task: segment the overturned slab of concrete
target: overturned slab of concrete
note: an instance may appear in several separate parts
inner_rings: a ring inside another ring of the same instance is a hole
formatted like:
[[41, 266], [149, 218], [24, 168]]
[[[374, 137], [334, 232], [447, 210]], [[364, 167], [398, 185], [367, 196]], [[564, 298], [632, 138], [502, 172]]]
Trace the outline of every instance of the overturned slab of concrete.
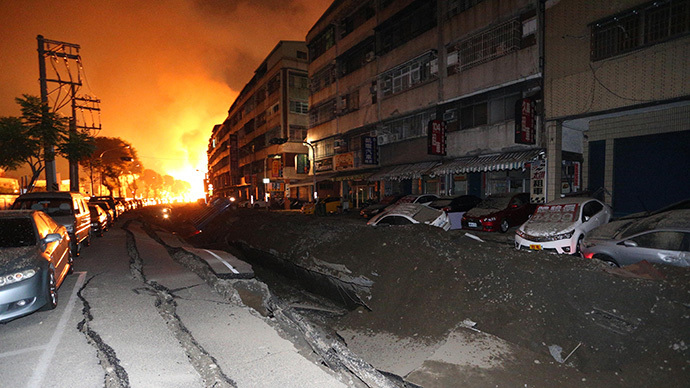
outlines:
[[254, 278], [254, 272], [251, 265], [239, 259], [233, 255], [224, 251], [205, 249], [201, 249], [184, 246], [183, 249], [199, 257], [207, 263], [218, 278], [225, 279], [247, 279]]

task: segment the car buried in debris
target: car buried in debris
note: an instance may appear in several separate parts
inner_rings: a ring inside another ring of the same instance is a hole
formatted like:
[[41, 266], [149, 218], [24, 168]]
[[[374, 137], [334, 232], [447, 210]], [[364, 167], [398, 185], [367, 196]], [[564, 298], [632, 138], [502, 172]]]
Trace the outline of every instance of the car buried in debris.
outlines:
[[479, 204], [465, 213], [462, 218], [462, 228], [489, 232], [498, 231], [505, 233], [512, 226], [520, 225], [529, 219], [537, 206], [530, 203], [529, 193], [506, 193], [500, 194], [490, 195]]
[[622, 219], [614, 221], [593, 230], [580, 243], [581, 256], [588, 259], [598, 259], [614, 266], [630, 265], [645, 260], [651, 263], [665, 264], [683, 267], [690, 267], [690, 210], [683, 209], [666, 211], [647, 217]]
[[367, 225], [377, 226], [382, 225], [408, 225], [421, 223], [441, 228], [447, 231], [451, 226], [448, 216], [443, 211], [429, 207], [429, 206], [412, 203], [403, 203], [394, 206], [383, 212], [371, 218], [367, 223]]
[[532, 217], [517, 229], [515, 237], [515, 245], [516, 249], [544, 250], [561, 254], [578, 254], [578, 245], [588, 232], [599, 226], [609, 222], [613, 212], [610, 207], [596, 199], [587, 197], [564, 197], [538, 206]]

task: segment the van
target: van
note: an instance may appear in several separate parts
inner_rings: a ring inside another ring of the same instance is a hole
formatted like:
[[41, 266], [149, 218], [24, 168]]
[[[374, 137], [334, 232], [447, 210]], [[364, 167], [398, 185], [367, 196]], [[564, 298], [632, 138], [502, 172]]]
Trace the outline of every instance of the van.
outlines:
[[70, 246], [73, 256], [78, 256], [83, 245], [90, 245], [92, 235], [90, 213], [86, 199], [80, 192], [58, 191], [56, 192], [35, 192], [23, 194], [18, 197], [13, 204], [12, 209], [27, 209], [40, 210], [47, 214], [58, 223], [65, 226], [70, 237]]

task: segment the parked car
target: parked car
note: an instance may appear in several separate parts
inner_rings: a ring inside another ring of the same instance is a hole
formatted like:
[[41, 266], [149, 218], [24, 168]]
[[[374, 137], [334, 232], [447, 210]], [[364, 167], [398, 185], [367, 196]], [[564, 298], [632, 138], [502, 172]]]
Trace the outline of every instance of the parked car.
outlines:
[[667, 211], [643, 218], [618, 220], [602, 226], [594, 230], [583, 239], [580, 245], [581, 254], [584, 258], [601, 260], [615, 266], [628, 265], [644, 260], [650, 262], [685, 267], [690, 267], [690, 210], [685, 209]]
[[532, 217], [517, 229], [515, 239], [515, 248], [520, 249], [545, 250], [561, 254], [574, 254], [579, 253], [579, 244], [588, 232], [599, 226], [609, 222], [612, 216], [612, 211], [610, 207], [596, 199], [585, 197], [567, 197], [555, 200], [543, 205], [539, 205]]
[[413, 203], [404, 203], [395, 205], [373, 217], [367, 223], [367, 225], [377, 226], [380, 225], [406, 225], [422, 223], [442, 228], [446, 231], [450, 229], [450, 222], [447, 215], [443, 211], [424, 205]]
[[0, 322], [11, 320], [28, 314], [42, 308], [53, 309], [57, 306], [58, 298], [57, 290], [65, 278], [72, 270], [72, 257], [70, 249], [70, 238], [66, 228], [56, 222], [44, 212], [35, 210], [0, 210]]
[[462, 217], [464, 213], [478, 205], [481, 201], [481, 199], [473, 195], [460, 195], [462, 196], [439, 198], [431, 202], [428, 206], [444, 211], [448, 216], [451, 223], [451, 229], [462, 229]]
[[529, 203], [529, 193], [507, 193], [501, 194], [491, 195], [475, 207], [467, 212], [462, 218], [462, 228], [491, 232], [496, 230], [504, 233], [512, 226], [520, 225], [529, 219], [537, 206]]
[[103, 201], [107, 202], [110, 208], [113, 212], [113, 221], [117, 219], [118, 218], [120, 214], [117, 212], [116, 205], [114, 197], [110, 196], [92, 196], [89, 201], [92, 202], [96, 202]]
[[89, 203], [95, 205], [99, 207], [105, 212], [108, 219], [108, 225], [109, 227], [113, 225], [115, 221], [116, 218], [115, 213], [116, 215], [115, 210], [111, 207], [109, 203], [105, 201], [97, 201], [92, 199]]
[[83, 195], [77, 192], [58, 191], [56, 192], [33, 192], [20, 195], [15, 201], [12, 208], [17, 210], [24, 209], [40, 210], [46, 213], [58, 223], [65, 226], [70, 236], [71, 247], [73, 256], [79, 256], [83, 245], [89, 246], [92, 234], [91, 227], [91, 219], [87, 201]]
[[379, 213], [388, 207], [392, 205], [402, 198], [402, 195], [393, 195], [384, 197], [381, 201], [371, 204], [365, 207], [360, 211], [360, 215], [366, 218], [369, 218]]
[[406, 195], [397, 201], [396, 204], [405, 203], [413, 203], [425, 205], [429, 205], [430, 203], [438, 198], [438, 196], [434, 194], [413, 194], [409, 195]]
[[88, 206], [89, 207], [91, 220], [91, 225], [93, 234], [102, 237], [105, 231], [107, 231], [109, 226], [108, 221], [108, 217], [104, 210], [99, 206], [90, 202]]

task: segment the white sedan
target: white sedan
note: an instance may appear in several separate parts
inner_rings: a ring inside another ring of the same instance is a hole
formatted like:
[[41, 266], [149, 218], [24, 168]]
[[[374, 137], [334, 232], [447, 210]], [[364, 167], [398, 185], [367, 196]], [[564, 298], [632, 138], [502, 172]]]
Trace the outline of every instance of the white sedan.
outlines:
[[609, 222], [613, 212], [609, 206], [595, 199], [587, 197], [564, 197], [538, 207], [530, 219], [518, 228], [515, 237], [515, 248], [520, 249], [544, 250], [562, 254], [578, 254], [579, 243], [584, 237], [586, 233], [599, 226]]
[[422, 223], [442, 228], [447, 231], [451, 227], [449, 219], [445, 212], [427, 206], [414, 203], [401, 203], [371, 218], [367, 223], [369, 225], [405, 225]]

